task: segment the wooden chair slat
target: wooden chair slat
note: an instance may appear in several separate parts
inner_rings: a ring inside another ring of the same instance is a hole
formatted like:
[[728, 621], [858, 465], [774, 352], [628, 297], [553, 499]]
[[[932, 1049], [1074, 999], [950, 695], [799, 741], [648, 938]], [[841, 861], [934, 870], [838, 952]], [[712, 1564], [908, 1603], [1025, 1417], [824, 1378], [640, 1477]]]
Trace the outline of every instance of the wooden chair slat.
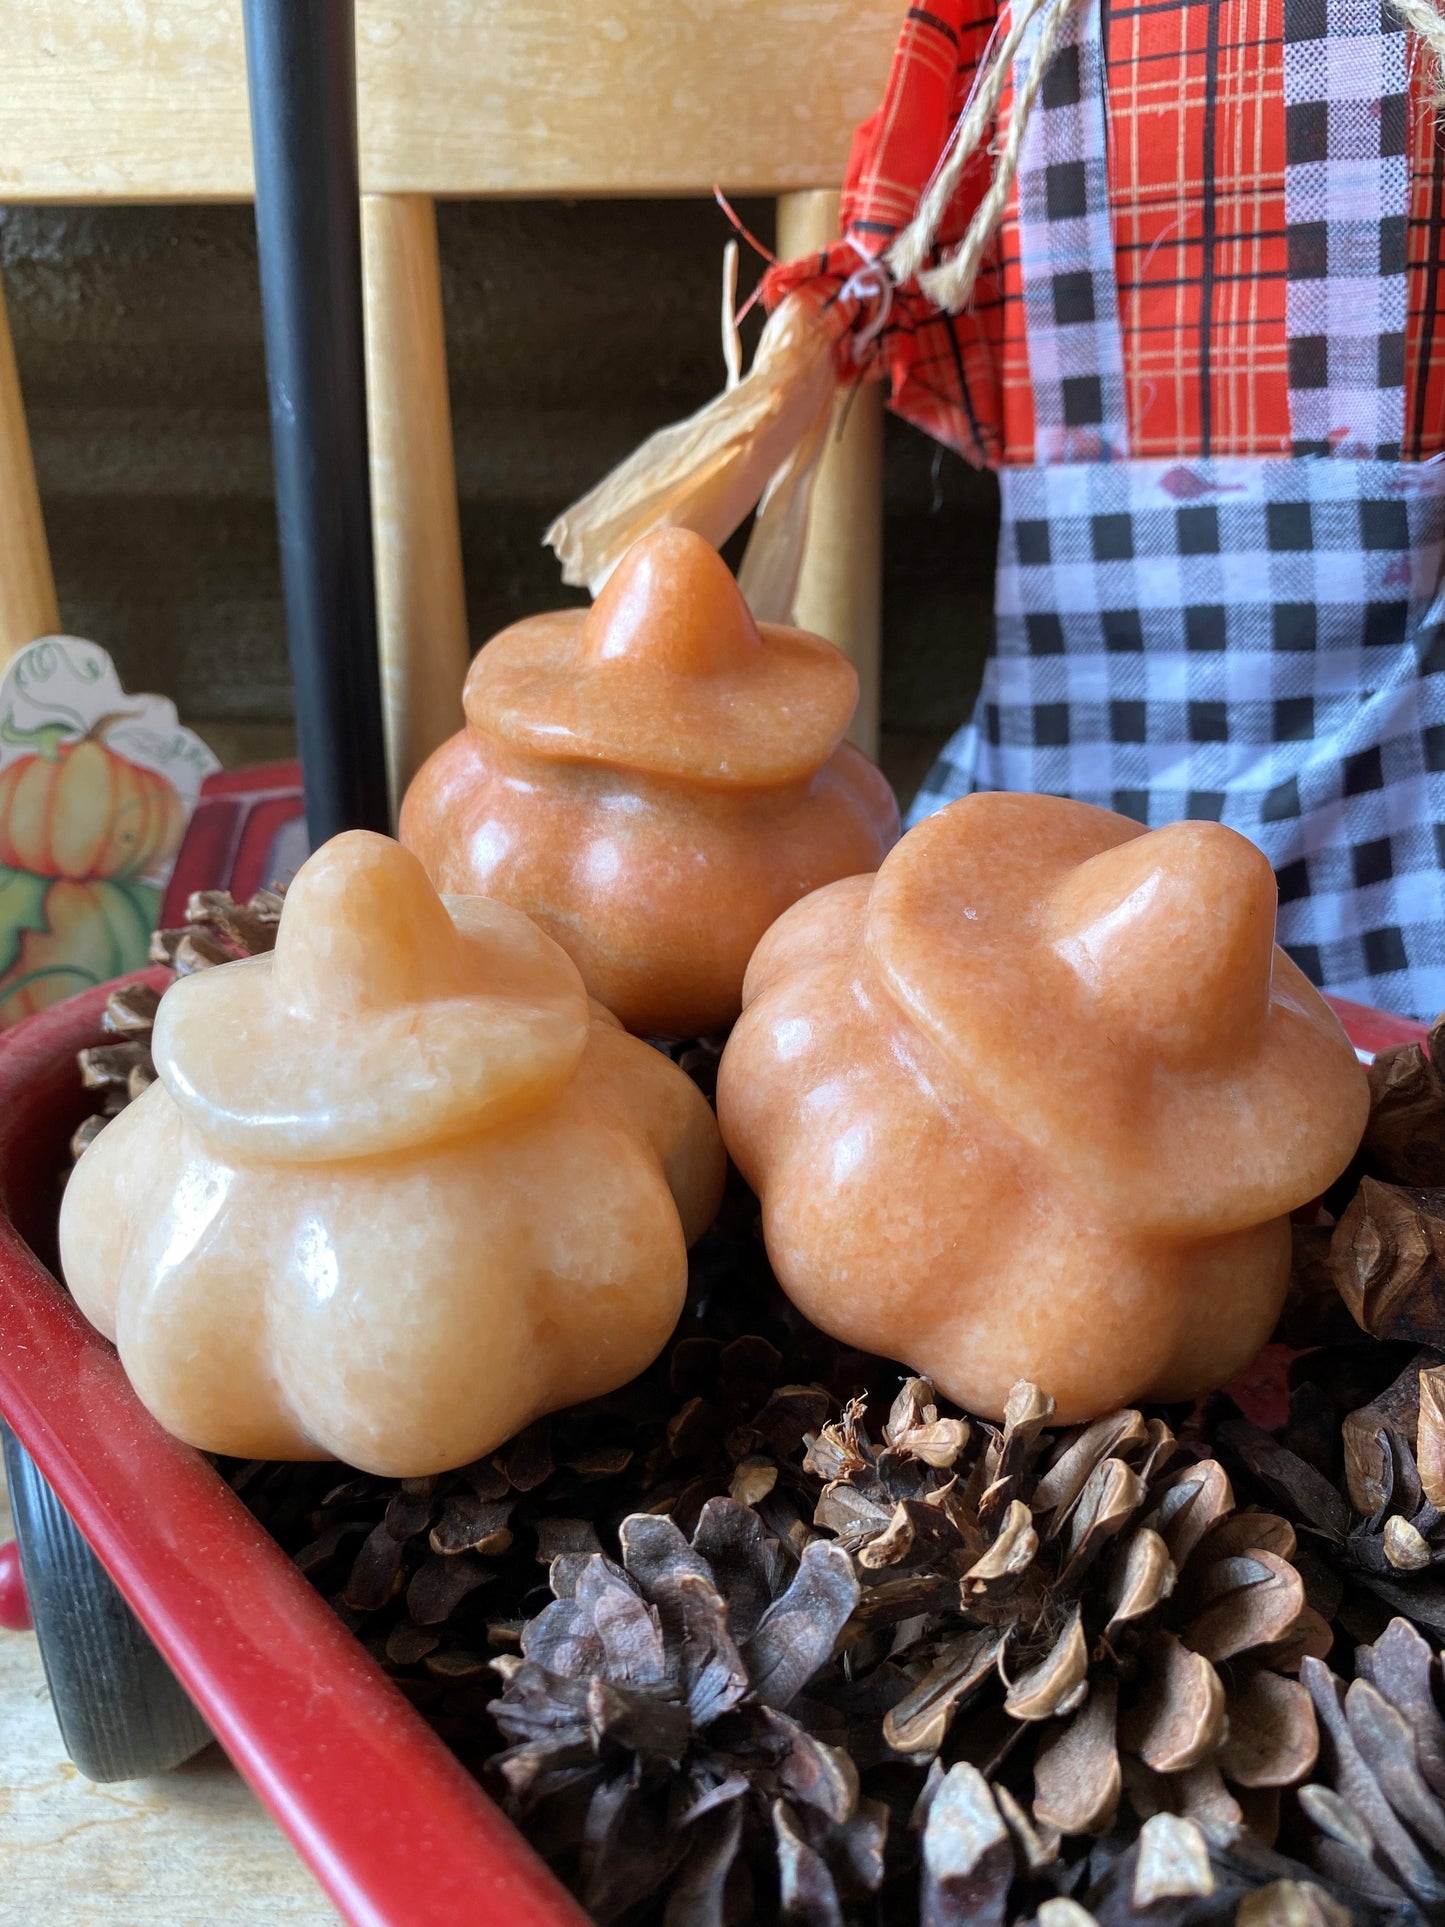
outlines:
[[59, 629], [57, 602], [3, 291], [0, 283], [0, 670], [23, 645]]
[[[854, 124], [873, 110], [885, 80], [899, 16], [898, 0], [849, 0], [845, 19], [832, 0], [575, 0], [554, 7], [503, 0], [357, 0], [358, 78], [362, 185], [366, 191], [464, 197], [707, 193], [717, 182], [733, 193], [768, 193], [838, 182]], [[210, 200], [248, 197], [252, 181], [240, 13], [234, 0], [0, 0], [0, 201]]]
[[[838, 393], [833, 430], [816, 479], [794, 616], [797, 624], [824, 636], [848, 654], [858, 671], [861, 697], [848, 737], [870, 757], [878, 757], [880, 728], [884, 397], [882, 384], [872, 382]], [[825, 189], [781, 197], [778, 207], [778, 252], [783, 259], [796, 258], [836, 237], [839, 212], [838, 193]]]
[[462, 723], [461, 689], [470, 656], [452, 440], [434, 202], [427, 196], [362, 196], [362, 216], [370, 467], [382, 689], [393, 812], [420, 763]]

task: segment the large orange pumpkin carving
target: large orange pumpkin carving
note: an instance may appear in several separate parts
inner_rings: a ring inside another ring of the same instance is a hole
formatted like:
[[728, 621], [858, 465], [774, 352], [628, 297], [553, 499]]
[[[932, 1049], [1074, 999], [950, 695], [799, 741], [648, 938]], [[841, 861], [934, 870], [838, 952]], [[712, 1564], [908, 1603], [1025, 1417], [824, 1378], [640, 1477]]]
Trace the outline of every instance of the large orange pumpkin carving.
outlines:
[[36, 754], [21, 757], [0, 772], [0, 865], [46, 878], [130, 880], [163, 867], [176, 852], [185, 827], [186, 813], [182, 799], [166, 776], [128, 760], [104, 742], [96, 729], [78, 741], [54, 742], [55, 725], [34, 733], [43, 740]]

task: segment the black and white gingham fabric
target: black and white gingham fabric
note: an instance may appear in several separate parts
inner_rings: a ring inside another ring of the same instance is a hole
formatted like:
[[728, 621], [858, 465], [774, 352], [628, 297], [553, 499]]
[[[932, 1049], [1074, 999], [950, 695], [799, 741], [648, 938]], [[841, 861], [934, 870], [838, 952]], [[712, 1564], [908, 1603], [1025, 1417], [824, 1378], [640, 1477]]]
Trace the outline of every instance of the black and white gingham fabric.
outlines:
[[[1020, 258], [1038, 458], [1045, 462], [1123, 459], [1129, 454], [1122, 340], [1119, 327], [1108, 198], [1105, 103], [1098, 0], [1073, 11], [1043, 82], [1021, 146], [1017, 180]], [[1014, 60], [1013, 82], [1016, 97], [1031, 66], [1044, 17], [1041, 9]]]
[[1296, 455], [1399, 458], [1403, 430], [1405, 369], [1407, 156], [1407, 35], [1380, 0], [1284, 0], [1285, 180], [1289, 275], [1286, 294], [1291, 430]]
[[973, 725], [952, 742], [913, 808], [913, 820], [974, 788], [1068, 794], [1156, 825], [1185, 817], [1218, 819], [1253, 839], [1269, 857], [1280, 882], [1280, 940], [1313, 979], [1340, 994], [1420, 1016], [1445, 1009], [1445, 605], [1436, 595], [1445, 549], [1445, 468], [1380, 463], [1234, 460], [1181, 464], [1160, 461], [1005, 470], [996, 641]]
[[[1080, 797], [1154, 826], [1185, 817], [1218, 819], [1252, 838], [1270, 857], [1280, 884], [1279, 939], [1317, 984], [1353, 999], [1428, 1018], [1445, 1005], [1445, 464], [1402, 464], [1404, 294], [1404, 38], [1369, 0], [1286, 0], [1292, 459], [1126, 460], [1118, 303], [1099, 128], [1084, 80], [1102, 73], [1096, 8], [1083, 15], [1077, 91], [1068, 79], [1020, 169], [1020, 252], [1042, 465], [1001, 470], [1003, 513], [997, 584], [997, 639], [973, 722], [953, 739], [913, 805], [910, 822], [975, 789], [1031, 790]], [[1100, 433], [1093, 453], [1068, 435], [1068, 385], [1094, 377]], [[1088, 293], [1092, 320], [1064, 320], [1055, 290], [1059, 280]], [[1048, 186], [1070, 162], [1064, 137], [1078, 142], [1073, 200]]]

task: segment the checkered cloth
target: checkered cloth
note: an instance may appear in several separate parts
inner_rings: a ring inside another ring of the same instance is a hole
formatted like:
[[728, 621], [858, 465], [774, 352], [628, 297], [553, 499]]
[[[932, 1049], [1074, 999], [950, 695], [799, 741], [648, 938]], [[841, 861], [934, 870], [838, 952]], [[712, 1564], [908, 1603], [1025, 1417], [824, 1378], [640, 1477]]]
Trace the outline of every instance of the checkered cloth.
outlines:
[[1399, 459], [1405, 417], [1406, 221], [1408, 208], [1406, 35], [1397, 22], [1381, 19], [1380, 0], [1284, 0], [1283, 72], [1286, 113], [1287, 335], [1292, 453], [1303, 457], [1347, 453]]
[[[1108, 189], [1108, 162], [1102, 50], [1099, 38], [1099, 0], [1072, 14], [1044, 79], [1029, 126], [1017, 182], [1017, 242], [1030, 363], [1036, 458], [1045, 461], [1118, 461], [1129, 454], [1124, 354], [1118, 321]], [[1014, 64], [1017, 86], [1031, 70], [1044, 20], [1038, 14]]]
[[1004, 470], [996, 643], [973, 724], [953, 740], [914, 805], [913, 820], [974, 788], [1069, 794], [1155, 826], [1184, 817], [1222, 820], [1263, 847], [1280, 879], [1280, 941], [1311, 978], [1345, 996], [1423, 1016], [1445, 1008], [1445, 602], [1436, 596], [1445, 549], [1445, 467], [1372, 462], [1223, 460], [1070, 465]]

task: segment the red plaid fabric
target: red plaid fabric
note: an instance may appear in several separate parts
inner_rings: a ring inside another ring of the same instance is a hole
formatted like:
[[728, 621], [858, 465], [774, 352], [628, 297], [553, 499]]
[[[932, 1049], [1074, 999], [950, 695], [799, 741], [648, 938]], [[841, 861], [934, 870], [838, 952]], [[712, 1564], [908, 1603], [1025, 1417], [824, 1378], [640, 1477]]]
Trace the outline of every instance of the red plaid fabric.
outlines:
[[[1113, 2], [1104, 11], [1111, 195], [1131, 456], [1288, 456], [1293, 450], [1290, 427], [1283, 0], [1180, 0], [1170, 7]], [[882, 106], [856, 135], [842, 204], [846, 238], [819, 256], [771, 269], [763, 286], [769, 306], [796, 290], [828, 314], [846, 368], [878, 299], [857, 290], [857, 272], [907, 222], [944, 146], [1003, 11], [980, 0], [936, 0], [908, 11]], [[1031, 464], [1035, 459], [1033, 396], [1019, 269], [1015, 198], [968, 314], [944, 317], [911, 285], [895, 292], [886, 324], [863, 356], [867, 374], [890, 379], [895, 410], [975, 463]], [[1445, 449], [1445, 151], [1427, 105], [1417, 56], [1411, 83], [1404, 458], [1421, 461]], [[980, 153], [961, 183], [938, 240], [941, 253], [960, 238], [986, 184], [990, 159]]]

